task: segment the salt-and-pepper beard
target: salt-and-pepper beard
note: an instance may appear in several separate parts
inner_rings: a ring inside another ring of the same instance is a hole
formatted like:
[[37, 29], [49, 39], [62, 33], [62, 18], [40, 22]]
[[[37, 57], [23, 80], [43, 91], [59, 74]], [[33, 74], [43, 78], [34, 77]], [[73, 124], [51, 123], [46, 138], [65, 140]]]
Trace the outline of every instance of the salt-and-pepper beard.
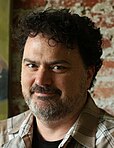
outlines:
[[35, 116], [42, 120], [47, 121], [54, 121], [64, 118], [64, 117], [69, 115], [70, 114], [76, 114], [76, 113], [78, 114], [80, 110], [84, 104], [84, 103], [86, 99], [85, 97], [87, 96], [87, 91], [85, 87], [86, 85], [86, 83], [84, 79], [82, 79], [80, 84], [80, 88], [78, 94], [75, 96], [71, 95], [73, 96], [66, 96], [63, 98], [59, 97], [59, 99], [51, 99], [45, 100], [49, 102], [47, 102], [47, 106], [45, 108], [43, 107], [39, 107], [32, 98], [33, 97], [26, 97], [28, 96], [23, 93], [23, 94], [25, 98], [25, 100], [28, 106]]

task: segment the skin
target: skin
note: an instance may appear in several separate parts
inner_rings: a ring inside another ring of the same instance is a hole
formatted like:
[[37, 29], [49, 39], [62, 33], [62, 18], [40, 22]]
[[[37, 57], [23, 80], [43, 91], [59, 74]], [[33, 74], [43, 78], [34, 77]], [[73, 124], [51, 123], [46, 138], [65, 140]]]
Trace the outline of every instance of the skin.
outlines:
[[91, 68], [85, 68], [84, 64], [80, 55], [78, 51], [78, 46], [75, 50], [68, 49], [61, 44], [51, 40], [48, 43], [48, 37], [41, 34], [39, 34], [35, 37], [28, 37], [28, 38], [25, 44], [23, 56], [22, 61], [22, 65], [21, 82], [23, 95], [27, 104], [33, 113], [36, 117], [38, 129], [40, 133], [45, 140], [52, 141], [62, 139], [68, 130], [76, 120], [78, 117], [87, 100], [87, 89], [89, 88], [94, 72], [94, 68], [90, 67]]

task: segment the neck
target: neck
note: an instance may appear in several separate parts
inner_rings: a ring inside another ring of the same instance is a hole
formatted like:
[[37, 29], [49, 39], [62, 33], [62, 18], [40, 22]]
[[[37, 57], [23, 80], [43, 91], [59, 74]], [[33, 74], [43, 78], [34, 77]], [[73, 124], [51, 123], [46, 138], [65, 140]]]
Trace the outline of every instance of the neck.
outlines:
[[62, 119], [58, 120], [60, 121], [55, 121], [45, 122], [41, 120], [37, 119], [37, 124], [38, 130], [44, 140], [49, 141], [55, 141], [63, 139], [65, 135], [73, 124], [75, 123], [78, 117], [79, 116], [74, 115], [76, 116], [70, 116], [66, 118]]

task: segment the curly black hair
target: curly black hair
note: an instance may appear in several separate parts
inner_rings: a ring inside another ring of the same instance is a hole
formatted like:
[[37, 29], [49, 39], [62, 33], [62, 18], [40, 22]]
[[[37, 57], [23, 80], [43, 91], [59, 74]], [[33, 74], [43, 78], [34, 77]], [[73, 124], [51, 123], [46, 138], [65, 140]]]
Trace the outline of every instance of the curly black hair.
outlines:
[[[18, 27], [18, 31], [16, 27], [18, 43], [22, 53], [23, 53], [25, 43], [28, 36], [34, 37], [35, 36], [40, 33], [41, 33], [48, 36], [50, 41], [51, 38], [57, 42], [61, 43], [66, 46], [66, 47], [71, 49], [75, 49], [76, 45], [78, 45], [80, 54], [86, 67], [95, 66], [95, 74], [93, 79], [94, 80], [96, 75], [102, 64], [101, 56], [102, 54], [102, 36], [100, 32], [100, 29], [96, 27], [94, 22], [90, 21], [92, 20], [85, 16], [80, 16], [77, 14], [73, 13], [68, 9], [55, 9], [51, 8], [46, 10], [40, 11], [36, 10], [29, 13], [19, 20]], [[93, 81], [92, 82], [90, 88], [92, 85]]]

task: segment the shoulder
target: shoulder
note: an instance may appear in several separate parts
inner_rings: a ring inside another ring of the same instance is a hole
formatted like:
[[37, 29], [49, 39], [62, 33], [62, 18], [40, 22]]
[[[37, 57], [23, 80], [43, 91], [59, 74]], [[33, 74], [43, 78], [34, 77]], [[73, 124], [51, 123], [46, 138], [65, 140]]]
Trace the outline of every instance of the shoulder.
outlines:
[[107, 128], [106, 129], [111, 131], [111, 128], [114, 133], [113, 129], [114, 131], [114, 116], [112, 116], [106, 112], [102, 110], [101, 109], [101, 113], [99, 119], [99, 127], [100, 129], [100, 125], [105, 125], [103, 126]]
[[20, 114], [16, 116], [9, 118], [5, 120], [1, 120], [0, 123], [0, 144], [2, 144], [7, 141], [8, 141], [9, 137], [9, 133], [12, 129], [14, 132], [18, 132], [21, 125], [24, 120], [28, 115], [30, 112], [31, 111], [27, 111], [25, 112]]
[[112, 147], [114, 144], [114, 116], [109, 115], [109, 114], [102, 110], [101, 109], [101, 114], [99, 120], [99, 122], [96, 135], [96, 145], [100, 146], [98, 147], [103, 147], [108, 146], [109, 148], [113, 148]]
[[[15, 126], [17, 125], [17, 126], [19, 126], [19, 124], [21, 124], [26, 117], [30, 113], [30, 111], [27, 111], [13, 117], [12, 117], [5, 120], [2, 120], [0, 121], [0, 132], [5, 130], [5, 129], [7, 129], [8, 126], [12, 126], [15, 125]], [[10, 124], [10, 125], [9, 124]], [[12, 125], [11, 125], [12, 124]]]

